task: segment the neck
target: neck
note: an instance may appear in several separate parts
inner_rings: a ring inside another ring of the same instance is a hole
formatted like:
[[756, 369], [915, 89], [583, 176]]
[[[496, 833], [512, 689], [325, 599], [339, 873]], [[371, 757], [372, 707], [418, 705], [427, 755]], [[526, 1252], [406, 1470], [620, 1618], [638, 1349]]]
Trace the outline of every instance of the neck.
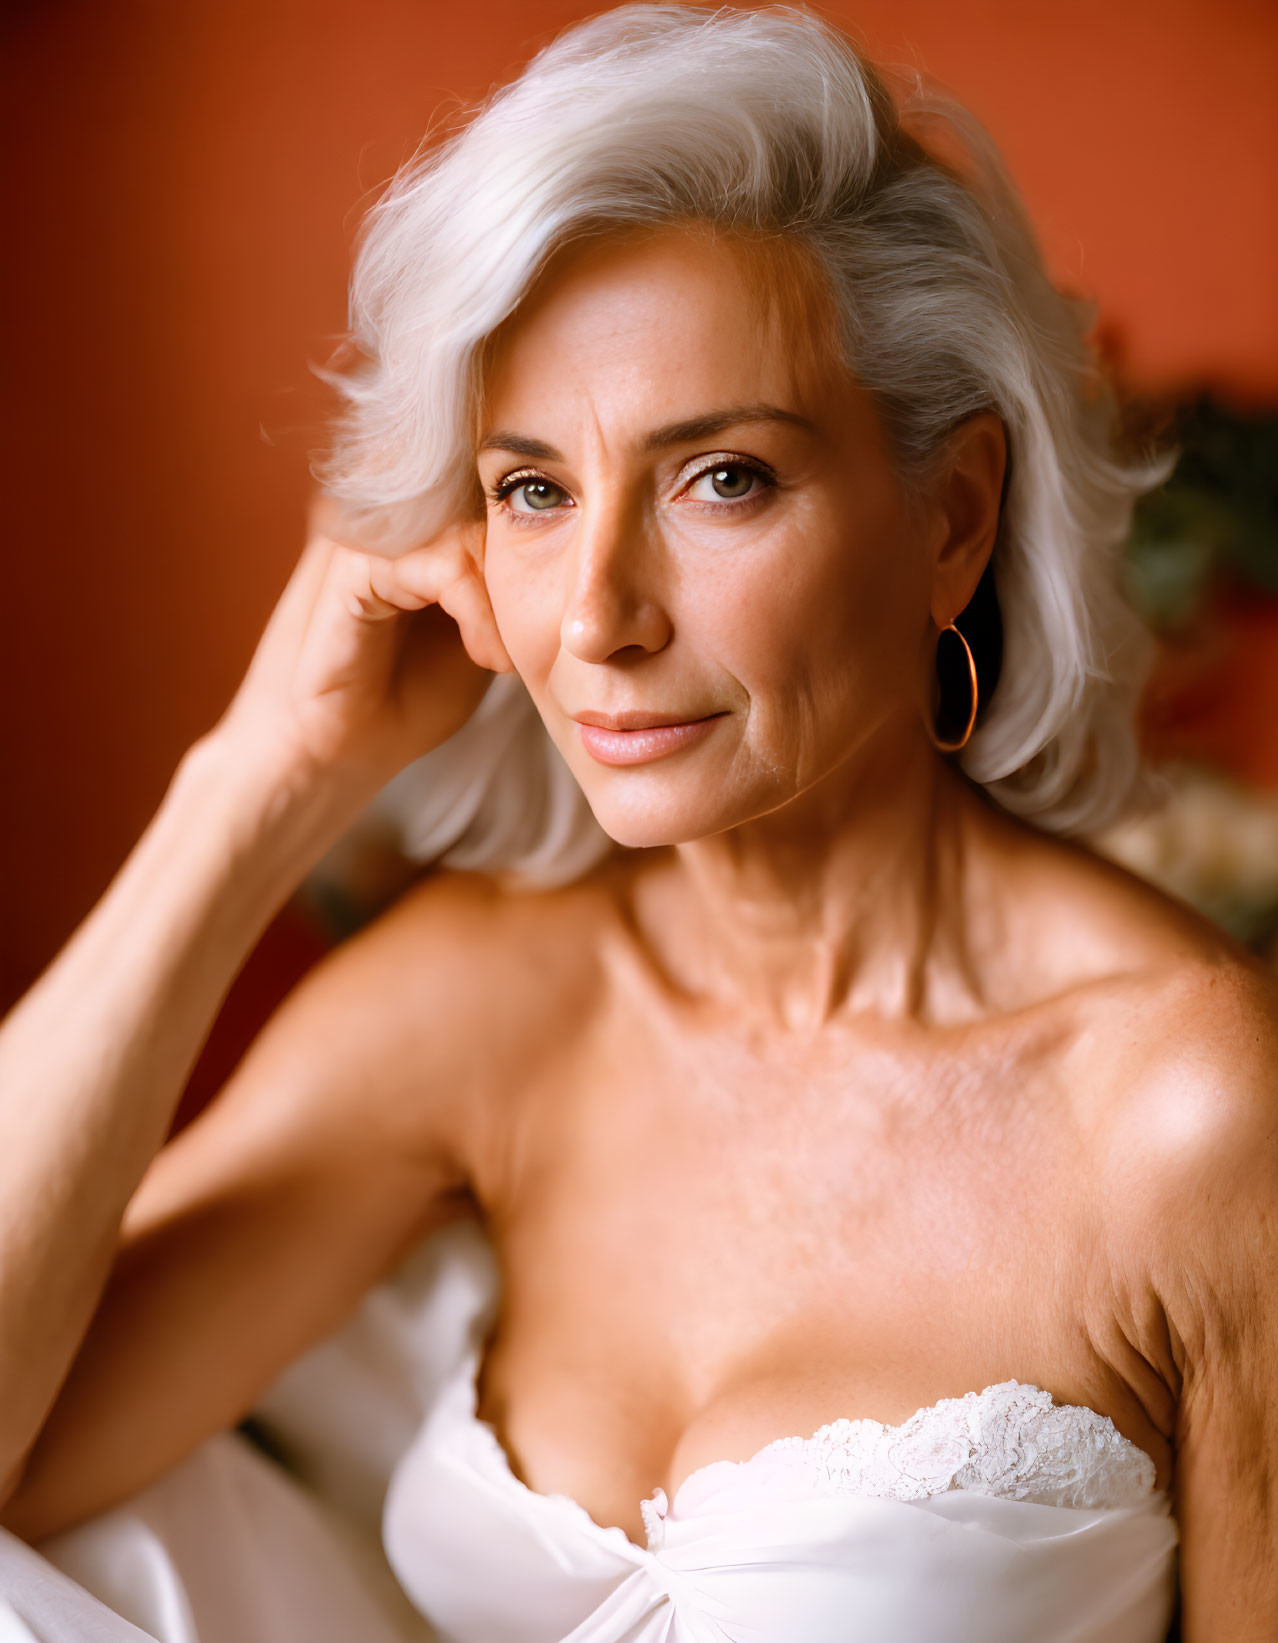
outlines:
[[686, 991], [760, 1027], [787, 1035], [814, 1033], [842, 1016], [869, 1011], [897, 1019], [924, 1015], [937, 988], [966, 975], [962, 883], [964, 847], [979, 799], [966, 780], [926, 743], [910, 738], [872, 743], [798, 798], [770, 813], [712, 836], [675, 846], [674, 865], [645, 921], [674, 959], [668, 965]]

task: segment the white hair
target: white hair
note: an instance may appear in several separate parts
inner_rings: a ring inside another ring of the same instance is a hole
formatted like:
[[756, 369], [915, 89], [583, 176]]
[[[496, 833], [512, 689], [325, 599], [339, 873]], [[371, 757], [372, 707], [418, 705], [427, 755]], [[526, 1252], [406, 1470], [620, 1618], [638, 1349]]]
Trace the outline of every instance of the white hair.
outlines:
[[[1057, 833], [1093, 832], [1146, 807], [1163, 790], [1140, 760], [1134, 715], [1154, 642], [1122, 592], [1121, 556], [1135, 500], [1169, 476], [1173, 453], [1123, 451], [1115, 397], [1085, 339], [1096, 309], [1052, 285], [1020, 197], [987, 132], [957, 101], [909, 73], [895, 91], [845, 34], [801, 5], [734, 8], [631, 2], [567, 27], [513, 81], [488, 94], [443, 142], [426, 141], [367, 215], [352, 274], [349, 349], [363, 357], [345, 370], [319, 370], [346, 400], [317, 479], [342, 507], [353, 538], [375, 552], [400, 553], [478, 505], [474, 434], [485, 341], [516, 308], [554, 251], [571, 240], [631, 225], [688, 221], [800, 243], [829, 282], [843, 363], [876, 401], [908, 496], [922, 496], [954, 427], [982, 409], [1001, 416], [1010, 452], [1001, 519], [989, 569], [1002, 631], [1001, 671], [958, 762], [1004, 808]], [[448, 743], [407, 767], [378, 801], [403, 821], [402, 848], [417, 859], [514, 872], [542, 884], [571, 881], [612, 848], [517, 674], [497, 674], [476, 715]]]

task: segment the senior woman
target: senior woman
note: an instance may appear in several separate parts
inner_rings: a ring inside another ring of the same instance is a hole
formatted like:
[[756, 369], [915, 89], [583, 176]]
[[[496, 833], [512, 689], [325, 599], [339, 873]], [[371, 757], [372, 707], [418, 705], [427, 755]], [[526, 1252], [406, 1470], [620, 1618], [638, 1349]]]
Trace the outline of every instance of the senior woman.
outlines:
[[[632, 4], [569, 28], [454, 133], [411, 163], [373, 213], [354, 272], [356, 365], [315, 528], [227, 714], [184, 757], [159, 812], [98, 906], [0, 1032], [4, 1525], [32, 1541], [137, 1492], [230, 1423], [432, 1230], [472, 1209], [493, 1241], [503, 1284], [496, 1329], [473, 1339], [389, 1485], [385, 1547], [405, 1592], [447, 1639], [945, 1643], [1159, 1643], [1178, 1606], [1185, 1643], [1253, 1643], [1278, 1631], [1278, 1004], [1259, 963], [1193, 913], [1090, 851], [1079, 837], [1148, 799], [1130, 713], [1149, 647], [1120, 593], [1116, 563], [1134, 499], [1166, 476], [1167, 458], [1126, 454], [1076, 306], [1051, 286], [1002, 165], [971, 118], [918, 90], [895, 97], [849, 41], [811, 12]], [[298, 985], [208, 1111], [161, 1150], [184, 1079], [236, 970], [283, 899], [399, 772], [422, 774], [436, 869]]]

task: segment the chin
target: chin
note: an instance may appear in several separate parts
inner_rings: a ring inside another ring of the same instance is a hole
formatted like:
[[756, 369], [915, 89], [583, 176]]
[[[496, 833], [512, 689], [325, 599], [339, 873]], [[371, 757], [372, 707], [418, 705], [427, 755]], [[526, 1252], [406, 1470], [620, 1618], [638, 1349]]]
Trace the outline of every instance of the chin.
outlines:
[[605, 796], [582, 785], [597, 823], [618, 844], [633, 849], [647, 849], [692, 842], [723, 831], [747, 819], [748, 815], [727, 810], [721, 799], [696, 801], [672, 792], [665, 800], [659, 792], [636, 793], [623, 803], [614, 796]]

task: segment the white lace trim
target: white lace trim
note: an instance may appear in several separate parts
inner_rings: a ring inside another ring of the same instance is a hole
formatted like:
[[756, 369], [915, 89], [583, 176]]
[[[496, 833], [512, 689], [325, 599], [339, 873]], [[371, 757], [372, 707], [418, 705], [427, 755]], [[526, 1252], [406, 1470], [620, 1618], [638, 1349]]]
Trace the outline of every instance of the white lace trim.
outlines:
[[[1153, 1493], [1157, 1474], [1152, 1458], [1120, 1433], [1111, 1419], [1083, 1406], [1055, 1405], [1049, 1392], [1010, 1380], [923, 1408], [897, 1427], [870, 1419], [838, 1419], [808, 1437], [776, 1439], [746, 1462], [716, 1462], [689, 1475], [675, 1499], [697, 1479], [748, 1468], [749, 1484], [820, 1495], [845, 1494], [910, 1501], [957, 1489], [1053, 1506], [1105, 1508], [1139, 1505]], [[669, 1506], [664, 1490], [658, 1489], [640, 1508], [650, 1537], [657, 1537]]]

